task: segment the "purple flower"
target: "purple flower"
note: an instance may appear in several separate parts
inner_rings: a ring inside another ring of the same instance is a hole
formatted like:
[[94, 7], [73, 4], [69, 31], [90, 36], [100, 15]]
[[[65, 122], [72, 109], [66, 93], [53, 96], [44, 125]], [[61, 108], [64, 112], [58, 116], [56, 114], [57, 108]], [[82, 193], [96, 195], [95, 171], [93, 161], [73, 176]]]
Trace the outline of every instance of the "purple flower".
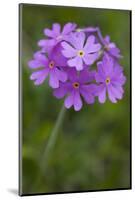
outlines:
[[47, 51], [54, 47], [55, 45], [64, 40], [67, 40], [68, 39], [68, 35], [73, 31], [75, 30], [76, 26], [76, 24], [74, 23], [69, 23], [65, 24], [62, 31], [61, 32], [61, 27], [59, 23], [54, 23], [52, 26], [52, 30], [47, 28], [45, 29], [44, 30], [44, 34], [50, 38], [48, 39], [43, 39], [38, 42], [38, 45], [43, 48], [44, 51]]
[[[118, 59], [121, 58], [120, 51], [114, 43], [110, 41], [110, 36], [103, 37], [99, 27], [88, 27], [80, 28], [76, 29], [76, 24], [70, 23], [65, 24], [62, 30], [60, 24], [54, 23], [51, 29], [46, 28], [44, 31], [45, 36], [48, 36], [44, 39], [39, 41], [38, 44], [41, 48], [34, 54], [34, 58], [30, 60], [28, 64], [30, 68], [36, 70], [31, 74], [30, 79], [33, 80], [35, 85], [39, 85], [43, 83], [45, 79], [49, 76], [49, 85], [54, 89], [53, 94], [56, 98], [60, 99], [65, 97], [64, 103], [66, 108], [69, 108], [73, 106], [75, 111], [79, 111], [83, 105], [83, 101], [88, 104], [93, 104], [97, 95], [100, 103], [104, 103], [106, 100], [106, 95], [108, 95], [109, 100], [116, 104], [117, 100], [122, 99], [124, 91], [123, 86], [126, 80], [126, 78], [123, 73], [123, 68], [118, 64]], [[97, 65], [97, 71], [91, 70], [90, 66], [97, 60], [96, 67]]]
[[[62, 42], [62, 47], [64, 48], [62, 51], [63, 55], [70, 60], [67, 61], [67, 63], [70, 67], [74, 67], [79, 71], [83, 69], [84, 67], [84, 62], [86, 65], [90, 65], [94, 63], [94, 62], [98, 57], [98, 51], [100, 50], [101, 46], [99, 43], [95, 43], [95, 37], [93, 36], [89, 36], [87, 40], [85, 34], [86, 33], [80, 32], [78, 33], [74, 33], [70, 34], [70, 44], [66, 42]], [[85, 43], [85, 39], [86, 41]]]
[[34, 84], [37, 85], [38, 85], [42, 84], [49, 74], [49, 85], [53, 88], [58, 88], [59, 86], [59, 82], [65, 82], [67, 79], [67, 74], [64, 70], [65, 58], [63, 60], [61, 55], [61, 58], [60, 56], [56, 57], [55, 54], [51, 54], [49, 58], [48, 58], [44, 55], [39, 52], [38, 52], [34, 54], [34, 59], [30, 61], [29, 62], [28, 64], [30, 68], [34, 69], [38, 69], [38, 71], [32, 73], [30, 77], [31, 80], [34, 80]]
[[112, 56], [116, 58], [120, 58], [123, 56], [120, 55], [120, 51], [115, 44], [116, 43], [114, 43], [110, 41], [110, 37], [107, 35], [104, 39], [105, 50]]
[[122, 87], [124, 84], [126, 80], [125, 76], [123, 75], [123, 71], [121, 66], [113, 59], [108, 55], [106, 53], [103, 58], [103, 61], [97, 63], [97, 66], [98, 70], [95, 76], [96, 82], [99, 83], [98, 90], [97, 89], [98, 93], [97, 91], [98, 98], [100, 103], [104, 103], [106, 100], [106, 91], [108, 94], [108, 96], [111, 102], [116, 103], [117, 101], [117, 99], [122, 99], [124, 91]]
[[90, 72], [86, 69], [81, 71], [79, 75], [78, 75], [76, 70], [74, 69], [70, 69], [68, 72], [68, 82], [64, 83], [60, 83], [60, 87], [54, 90], [54, 96], [58, 98], [58, 99], [62, 98], [66, 95], [67, 95], [65, 100], [64, 103], [66, 108], [71, 108], [69, 107], [74, 106], [75, 111], [79, 111], [82, 107], [83, 103], [82, 102], [81, 96], [82, 96], [87, 104], [91, 104], [94, 103], [95, 84], [90, 84], [90, 80], [91, 81], [94, 79], [95, 73], [94, 71]]

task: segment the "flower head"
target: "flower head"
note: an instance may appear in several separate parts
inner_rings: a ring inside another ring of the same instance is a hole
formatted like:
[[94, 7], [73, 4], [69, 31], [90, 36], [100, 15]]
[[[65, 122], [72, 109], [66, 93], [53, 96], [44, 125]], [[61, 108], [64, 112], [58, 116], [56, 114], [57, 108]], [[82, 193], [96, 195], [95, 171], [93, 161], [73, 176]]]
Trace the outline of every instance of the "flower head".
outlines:
[[63, 98], [66, 94], [66, 97], [64, 103], [66, 108], [71, 108], [69, 107], [74, 106], [75, 111], [79, 111], [82, 107], [82, 104], [83, 106], [81, 95], [87, 104], [91, 104], [94, 103], [95, 88], [95, 84], [90, 84], [90, 81], [92, 81], [94, 77], [94, 71], [90, 72], [86, 69], [81, 71], [79, 75], [77, 73], [75, 69], [71, 69], [69, 70], [68, 71], [68, 81], [65, 83], [60, 83], [60, 87], [54, 90], [54, 96], [58, 98]]
[[[70, 38], [69, 42], [62, 42], [62, 46], [63, 48], [62, 52], [65, 57], [68, 58], [67, 65], [68, 63], [69, 67], [75, 67], [76, 69], [76, 70], [80, 71], [84, 68], [84, 64], [89, 65], [93, 64], [94, 62], [98, 57], [98, 51], [100, 50], [101, 46], [99, 43], [95, 43], [95, 38], [94, 36], [90, 36], [86, 39], [86, 36], [84, 32], [80, 32], [78, 33], [74, 33], [70, 34]], [[86, 41], [85, 43], [85, 39]]]
[[[93, 104], [97, 95], [100, 103], [104, 103], [106, 100], [106, 95], [108, 95], [110, 102], [116, 103], [118, 99], [122, 99], [124, 91], [123, 86], [126, 80], [126, 79], [123, 73], [123, 69], [118, 63], [120, 56], [121, 58], [120, 51], [116, 46], [115, 43], [111, 42], [109, 36], [103, 37], [99, 28], [100, 27], [92, 27], [92, 26], [81, 28], [76, 29], [76, 24], [70, 23], [65, 24], [62, 30], [60, 24], [56, 23], [52, 24], [52, 29], [44, 28], [44, 33], [47, 38], [39, 41], [38, 46], [42, 47], [34, 54], [34, 58], [30, 60], [28, 64], [30, 68], [36, 70], [31, 74], [30, 79], [33, 80], [35, 85], [41, 85], [49, 75], [49, 86], [54, 89], [53, 93], [55, 97], [59, 99], [65, 97], [64, 103], [66, 108], [69, 108], [73, 106], [75, 111], [79, 111], [83, 105], [83, 101], [88, 104]], [[91, 65], [96, 63], [97, 70], [91, 70]]]
[[28, 64], [30, 68], [34, 69], [38, 69], [38, 71], [32, 73], [30, 77], [31, 80], [34, 80], [35, 85], [39, 85], [42, 84], [49, 74], [49, 85], [53, 88], [58, 88], [59, 86], [59, 82], [65, 82], [67, 79], [67, 75], [63, 68], [64, 68], [65, 60], [63, 60], [62, 55], [59, 59], [59, 55], [57, 58], [55, 54], [52, 54], [48, 57], [47, 57], [39, 52], [38, 52], [34, 54], [34, 59], [30, 61], [29, 62]]
[[105, 54], [103, 58], [103, 61], [97, 63], [97, 66], [98, 70], [95, 76], [96, 82], [99, 84], [97, 88], [98, 88], [97, 92], [98, 98], [100, 103], [104, 103], [106, 99], [106, 91], [108, 94], [108, 96], [111, 102], [116, 103], [117, 101], [117, 99], [122, 99], [124, 91], [122, 87], [124, 84], [126, 80], [125, 76], [123, 75], [123, 71], [119, 64], [116, 61], [106, 54]]

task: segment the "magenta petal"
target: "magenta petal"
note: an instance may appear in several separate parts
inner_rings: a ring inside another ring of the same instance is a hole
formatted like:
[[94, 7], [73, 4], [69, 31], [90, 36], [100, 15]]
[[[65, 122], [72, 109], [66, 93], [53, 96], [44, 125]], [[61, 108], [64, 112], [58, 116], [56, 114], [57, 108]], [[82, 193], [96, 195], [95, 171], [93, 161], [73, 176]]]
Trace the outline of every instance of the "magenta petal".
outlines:
[[44, 69], [44, 70], [37, 71], [32, 73], [30, 77], [31, 80], [34, 80], [40, 77], [40, 76], [44, 76], [46, 78], [49, 72], [48, 69]]
[[69, 109], [73, 104], [74, 103], [73, 99], [74, 101], [73, 92], [72, 92], [68, 95], [70, 96], [67, 96], [64, 102], [65, 107]]
[[39, 85], [43, 83], [45, 79], [44, 75], [39, 78], [35, 80], [37, 81], [34, 81], [35, 86], [36, 85]]
[[112, 88], [111, 83], [108, 87], [108, 96], [110, 100], [112, 103], [116, 103], [117, 102], [116, 98], [116, 94], [115, 94], [113, 89]]
[[70, 23], [70, 22], [66, 24], [65, 24], [63, 28], [62, 34], [65, 34], [63, 35], [68, 34], [76, 28], [76, 24], [74, 23]]
[[47, 69], [43, 69], [45, 70], [36, 71], [38, 72], [33, 72], [30, 77], [31, 80], [37, 80], [33, 83], [35, 83], [35, 85], [39, 85], [43, 83], [43, 82], [46, 78], [49, 72], [49, 70]]
[[38, 41], [38, 46], [43, 47], [47, 45], [48, 45], [48, 40], [46, 39], [42, 39]]
[[85, 39], [85, 33], [81, 32], [76, 32], [78, 33], [71, 33], [70, 36], [70, 43], [78, 50], [82, 50], [84, 45]]
[[94, 103], [94, 96], [92, 94], [93, 90], [92, 92], [93, 88], [89, 85], [84, 85], [80, 87], [82, 88], [80, 90], [81, 94], [86, 102], [86, 103], [90, 104]]
[[97, 82], [104, 82], [106, 78], [105, 74], [103, 70], [103, 63], [102, 62], [98, 62], [97, 64], [98, 74], [97, 72], [95, 77]]
[[63, 82], [65, 82], [67, 79], [67, 73], [64, 71], [60, 70], [56, 68], [55, 71], [55, 73], [58, 79], [59, 80]]
[[67, 62], [70, 67], [74, 67], [79, 71], [81, 71], [83, 68], [83, 63], [82, 58], [81, 58], [78, 56], [77, 56], [74, 58], [67, 61], [69, 62]]
[[123, 91], [121, 87], [113, 87], [111, 83], [108, 87], [108, 91], [111, 90], [111, 93], [116, 97], [114, 98], [121, 99], [122, 99], [123, 95]]
[[104, 39], [107, 44], [110, 42], [110, 36], [108, 35], [106, 35]]
[[79, 91], [74, 91], [74, 107], [75, 111], [79, 111], [82, 107], [83, 104], [82, 103], [81, 97], [80, 96]]
[[112, 79], [111, 77], [111, 83], [116, 86], [121, 86], [125, 84], [126, 80], [126, 78], [123, 74], [122, 72], [120, 75], [116, 75], [115, 77], [114, 74]]
[[55, 33], [55, 37], [56, 36], [60, 35], [61, 27], [59, 23], [54, 23], [53, 26], [53, 32]]
[[67, 93], [68, 91], [68, 87], [67, 83], [60, 83], [60, 84], [59, 88], [56, 88], [53, 93], [54, 96], [59, 99], [64, 97]]
[[83, 70], [80, 72], [79, 79], [80, 84], [81, 83], [85, 83], [90, 82], [91, 73], [87, 68]]
[[101, 77], [99, 73], [97, 73], [96, 72], [95, 77], [97, 83], [101, 83], [104, 82], [104, 78], [103, 80], [102, 75]]
[[59, 81], [56, 74], [54, 70], [52, 70], [51, 72], [50, 70], [50, 74], [49, 85], [53, 88], [58, 88], [59, 86]]
[[105, 54], [105, 56], [103, 58], [103, 62], [102, 66], [104, 73], [106, 76], [110, 76], [113, 72], [113, 68], [114, 62], [113, 60], [109, 55]]
[[55, 35], [53, 31], [47, 28], [45, 29], [44, 30], [44, 34], [47, 36], [52, 38], [56, 36]]
[[99, 89], [100, 89], [98, 93], [98, 98], [100, 103], [104, 103], [106, 100], [106, 87], [105, 86], [101, 86], [101, 88], [99, 85]]
[[68, 78], [71, 82], [76, 82], [78, 78], [76, 69], [75, 68], [71, 68], [67, 70]]
[[54, 39], [48, 39], [44, 40], [45, 39], [41, 40], [38, 42], [38, 46], [44, 48], [45, 52], [51, 47], [55, 45], [56, 44], [56, 40]]
[[61, 44], [64, 49], [63, 51], [62, 49], [62, 54], [66, 57], [68, 58], [76, 56], [77, 52], [73, 47], [66, 42], [62, 42], [62, 44]]
[[98, 53], [94, 53], [92, 54], [85, 54], [83, 58], [84, 61], [86, 63], [84, 64], [91, 65], [95, 62], [98, 57]]
[[36, 52], [34, 55], [34, 59], [38, 60], [39, 61], [43, 64], [44, 64], [44, 65], [48, 63], [48, 58], [40, 52]]
[[43, 67], [41, 63], [42, 62], [40, 62], [37, 60], [32, 60], [28, 62], [28, 66], [33, 69], [34, 69], [38, 68]]
[[83, 49], [85, 40], [85, 33], [81, 32], [80, 33], [79, 32], [77, 36], [78, 38], [78, 47], [81, 49], [79, 50]]
[[98, 43], [99, 44], [94, 44], [95, 40], [95, 36], [89, 36], [84, 47], [85, 52], [89, 53], [93, 53], [99, 51], [101, 47], [102, 46]]
[[66, 66], [67, 66], [67, 58], [64, 57], [61, 51], [62, 51], [63, 48], [62, 47], [60, 43], [58, 43], [53, 49], [51, 52], [50, 56], [50, 60], [53, 60], [56, 64], [56, 66], [63, 66], [61, 67]]

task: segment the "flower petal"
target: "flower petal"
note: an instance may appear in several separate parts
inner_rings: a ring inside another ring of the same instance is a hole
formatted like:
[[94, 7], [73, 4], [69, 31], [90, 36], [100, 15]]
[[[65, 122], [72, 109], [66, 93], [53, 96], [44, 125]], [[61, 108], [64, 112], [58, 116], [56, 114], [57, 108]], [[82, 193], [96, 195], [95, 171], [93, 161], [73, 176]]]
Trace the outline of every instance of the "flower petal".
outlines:
[[122, 88], [123, 87], [117, 87], [119, 86], [115, 87], [111, 85], [113, 84], [111, 84], [108, 86], [108, 90], [112, 90], [110, 91], [114, 94], [115, 98], [120, 99], [122, 99], [123, 95], [123, 91], [124, 92]]
[[46, 39], [42, 39], [38, 41], [38, 46], [43, 47], [47, 45], [48, 45], [48, 40]]
[[83, 58], [83, 59], [85, 63], [85, 64], [90, 65], [91, 65], [95, 62], [99, 55], [97, 54], [99, 53], [95, 53], [91, 54], [85, 54]]
[[80, 84], [81, 83], [85, 83], [90, 82], [91, 73], [90, 72], [87, 68], [83, 70], [80, 72], [79, 79]]
[[56, 36], [60, 35], [61, 27], [59, 23], [54, 23], [53, 26], [53, 32], [55, 33], [55, 37]]
[[69, 42], [75, 47], [75, 49], [79, 50], [83, 50], [83, 48], [85, 40], [85, 33], [81, 32], [77, 32], [75, 33], [71, 33], [69, 38]]
[[111, 76], [113, 73], [114, 62], [112, 58], [107, 54], [105, 54], [103, 58], [103, 62], [102, 67], [103, 70], [105, 75], [107, 76]]
[[94, 93], [93, 88], [91, 85], [83, 85], [82, 87], [81, 85], [80, 92], [81, 94], [86, 102], [86, 103], [90, 104], [94, 103], [94, 96], [92, 94], [93, 91]]
[[73, 104], [74, 102], [73, 90], [66, 98], [64, 102], [65, 107], [69, 109]]
[[54, 70], [51, 70], [50, 72], [49, 85], [53, 88], [58, 88], [59, 86], [59, 81], [56, 74]]
[[61, 70], [57, 68], [55, 70], [56, 75], [58, 79], [59, 80], [63, 82], [65, 82], [67, 79], [67, 73], [66, 72]]
[[77, 25], [74, 23], [70, 23], [70, 22], [66, 24], [65, 24], [63, 28], [62, 34], [65, 34], [63, 35], [68, 34], [75, 29]]
[[116, 95], [113, 89], [112, 88], [111, 84], [107, 86], [109, 87], [107, 89], [108, 93], [108, 96], [110, 100], [112, 103], [116, 103], [117, 102], [116, 97]]
[[59, 86], [59, 88], [56, 88], [53, 93], [54, 96], [59, 99], [64, 97], [67, 93], [69, 90], [69, 86], [68, 88], [69, 84], [67, 83], [60, 83]]
[[78, 79], [77, 72], [75, 68], [68, 68], [67, 72], [68, 76], [68, 79], [71, 81], [69, 82], [74, 82], [78, 81]]
[[77, 52], [73, 47], [66, 42], [62, 42], [61, 44], [64, 49], [63, 51], [62, 49], [62, 54], [66, 57], [68, 58], [76, 56]]
[[28, 62], [28, 66], [33, 69], [40, 68], [41, 67], [45, 67], [41, 64], [42, 63], [37, 60], [32, 60]]
[[106, 100], [106, 88], [105, 85], [104, 87], [102, 83], [98, 88], [98, 99], [100, 103], [104, 103]]
[[82, 58], [81, 58], [78, 56], [76, 56], [76, 57], [67, 61], [67, 62], [70, 67], [74, 67], [79, 71], [81, 71], [83, 68], [83, 63]]
[[75, 111], [79, 111], [82, 107], [83, 103], [82, 105], [82, 102], [79, 91], [74, 91], [74, 104], [73, 102]]
[[44, 52], [48, 52], [48, 50], [49, 50], [56, 44], [56, 40], [54, 39], [50, 39], [44, 40], [45, 39], [41, 40], [38, 42], [38, 46], [43, 48], [44, 50]]
[[33, 72], [30, 77], [31, 80], [37, 80], [34, 82], [36, 86], [37, 85], [44, 83], [43, 82], [46, 78], [49, 72], [49, 70], [47, 69], [43, 69], [45, 70], [36, 71], [38, 72]]
[[51, 30], [47, 28], [45, 29], [44, 30], [44, 34], [49, 37], [54, 38], [55, 37], [55, 33]]
[[84, 46], [85, 38], [85, 33], [84, 32], [81, 32], [77, 33], [77, 44], [78, 42], [77, 47], [80, 49], [78, 50], [82, 50]]
[[45, 65], [46, 64], [48, 63], [48, 58], [40, 52], [36, 52], [34, 55], [34, 59], [38, 60], [40, 62]]
[[99, 43], [95, 44], [94, 41], [95, 43], [95, 36], [91, 35], [93, 36], [89, 36], [84, 47], [85, 52], [89, 53], [93, 53], [99, 51], [101, 49], [101, 45]]
[[54, 61], [56, 66], [58, 67], [62, 66], [60, 67], [67, 66], [67, 58], [64, 57], [61, 51], [62, 51], [63, 48], [62, 47], [60, 43], [56, 45], [51, 52], [50, 60], [53, 60]]

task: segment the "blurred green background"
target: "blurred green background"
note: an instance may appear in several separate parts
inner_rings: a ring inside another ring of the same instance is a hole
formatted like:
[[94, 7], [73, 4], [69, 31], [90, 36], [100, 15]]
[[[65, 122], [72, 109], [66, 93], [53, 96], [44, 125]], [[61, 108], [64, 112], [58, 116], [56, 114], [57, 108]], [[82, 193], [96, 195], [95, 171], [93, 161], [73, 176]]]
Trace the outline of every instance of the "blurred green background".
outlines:
[[[22, 53], [21, 57], [22, 63], [22, 74], [23, 88], [22, 92], [23, 100], [23, 117], [23, 144], [22, 148], [23, 156], [23, 170], [22, 179], [23, 183], [22, 188], [23, 194], [78, 191], [97, 190], [124, 188], [130, 188], [130, 11], [109, 10], [85, 8], [63, 7], [48, 6], [24, 4], [20, 6], [22, 22]], [[32, 71], [28, 67], [27, 63], [32, 57], [34, 52], [38, 49], [37, 44], [38, 40], [44, 38], [43, 29], [46, 27], [51, 27], [53, 22], [58, 22], [63, 25], [68, 22], [73, 22], [77, 23], [79, 27], [92, 26], [99, 26], [103, 35], [109, 34], [111, 38], [119, 47], [124, 57], [121, 61], [127, 80], [125, 87], [125, 94], [123, 99], [116, 104], [107, 101], [104, 105], [99, 104], [97, 100], [94, 105], [90, 106], [84, 104], [83, 108], [80, 112], [76, 112], [72, 109], [66, 111], [62, 126], [60, 127], [56, 143], [49, 158], [47, 167], [45, 171], [40, 169], [40, 165], [46, 162], [42, 156], [50, 134], [53, 128], [64, 100], [58, 100], [52, 96], [52, 90], [48, 85], [47, 81], [40, 86], [34, 86], [33, 82], [28, 79]]]

